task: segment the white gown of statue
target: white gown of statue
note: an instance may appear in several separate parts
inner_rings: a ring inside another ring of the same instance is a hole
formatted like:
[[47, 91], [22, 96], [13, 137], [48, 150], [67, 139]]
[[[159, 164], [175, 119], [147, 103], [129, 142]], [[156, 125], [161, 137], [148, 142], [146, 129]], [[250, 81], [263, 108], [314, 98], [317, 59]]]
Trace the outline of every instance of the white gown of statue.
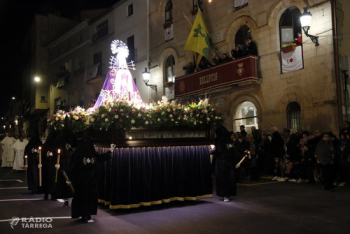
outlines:
[[8, 137], [7, 135], [1, 142], [2, 148], [3, 146], [2, 163], [2, 167], [13, 167], [14, 156], [14, 152], [13, 145], [15, 143], [16, 139], [12, 137]]
[[25, 148], [28, 143], [28, 141], [20, 141], [19, 139], [14, 143], [13, 147], [15, 151], [15, 156], [13, 169], [18, 170], [24, 170], [23, 165], [24, 167], [24, 152]]

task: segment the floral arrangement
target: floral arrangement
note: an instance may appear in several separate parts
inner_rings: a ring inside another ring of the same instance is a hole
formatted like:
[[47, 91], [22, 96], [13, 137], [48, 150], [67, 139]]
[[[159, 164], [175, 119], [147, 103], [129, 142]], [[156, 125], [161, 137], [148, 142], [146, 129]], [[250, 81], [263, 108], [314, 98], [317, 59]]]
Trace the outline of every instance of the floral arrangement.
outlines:
[[68, 115], [74, 132], [79, 132], [90, 127], [97, 130], [107, 130], [111, 128], [118, 130], [123, 129], [128, 130], [132, 128], [170, 128], [179, 127], [202, 128], [215, 128], [222, 123], [221, 112], [210, 104], [208, 99], [201, 100], [199, 103], [193, 103], [186, 105], [178, 104], [174, 101], [169, 102], [166, 97], [162, 97], [162, 101], [148, 105], [142, 105], [136, 104], [131, 101], [123, 99], [119, 99], [112, 101], [90, 113], [82, 108], [78, 107], [72, 111], [67, 113], [60, 111], [48, 118], [47, 122], [49, 126], [53, 127], [57, 130], [61, 130], [64, 126], [64, 121], [65, 115]]
[[77, 132], [81, 131], [87, 127], [88, 127], [89, 124], [88, 124], [87, 120], [89, 116], [87, 112], [82, 108], [78, 106], [72, 111], [68, 113], [68, 114], [73, 131]]
[[296, 43], [290, 43], [282, 47], [282, 49], [285, 48], [290, 47], [297, 46]]
[[47, 125], [50, 126], [54, 127], [55, 130], [58, 131], [62, 130], [64, 127], [64, 121], [66, 114], [66, 112], [62, 110], [58, 110], [57, 113], [54, 114], [47, 119]]

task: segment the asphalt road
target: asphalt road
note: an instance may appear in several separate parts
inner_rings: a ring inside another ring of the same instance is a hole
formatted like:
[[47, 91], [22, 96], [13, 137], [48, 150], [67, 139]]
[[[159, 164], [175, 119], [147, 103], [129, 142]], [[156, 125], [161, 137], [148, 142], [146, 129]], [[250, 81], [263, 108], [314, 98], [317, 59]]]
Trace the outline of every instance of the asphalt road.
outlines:
[[[273, 234], [315, 234], [322, 233], [337, 234], [350, 234], [350, 187], [337, 187], [335, 192], [324, 191], [321, 184], [279, 182], [263, 179], [254, 183], [247, 179], [238, 185], [238, 195], [229, 202], [223, 202], [222, 198], [215, 197], [198, 201], [179, 202], [125, 210], [110, 210], [105, 207], [100, 207], [97, 216], [93, 216], [95, 223], [84, 223], [79, 220], [70, 218], [70, 208], [63, 208], [63, 203], [58, 201], [43, 200], [43, 195], [31, 195], [26, 186], [26, 177], [24, 172], [20, 172], [5, 168], [0, 168], [0, 233], [64, 233], [87, 234], [94, 233], [180, 234], [258, 234], [262, 233]], [[18, 217], [17, 223], [14, 217]]]

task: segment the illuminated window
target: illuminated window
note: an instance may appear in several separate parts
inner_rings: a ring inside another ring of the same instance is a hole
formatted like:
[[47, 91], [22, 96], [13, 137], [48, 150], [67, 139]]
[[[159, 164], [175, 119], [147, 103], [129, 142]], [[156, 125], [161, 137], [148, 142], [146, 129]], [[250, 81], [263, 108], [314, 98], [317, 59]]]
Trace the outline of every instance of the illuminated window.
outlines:
[[255, 106], [252, 102], [246, 101], [244, 102], [243, 102], [237, 107], [236, 112], [234, 116], [234, 128], [235, 132], [239, 131], [239, 126], [241, 125], [245, 125], [246, 131], [250, 131], [250, 128], [254, 126], [257, 130], [258, 128], [258, 121], [257, 110]]
[[165, 78], [164, 82], [174, 82], [175, 76], [175, 60], [174, 56], [170, 55], [167, 59], [165, 65]]

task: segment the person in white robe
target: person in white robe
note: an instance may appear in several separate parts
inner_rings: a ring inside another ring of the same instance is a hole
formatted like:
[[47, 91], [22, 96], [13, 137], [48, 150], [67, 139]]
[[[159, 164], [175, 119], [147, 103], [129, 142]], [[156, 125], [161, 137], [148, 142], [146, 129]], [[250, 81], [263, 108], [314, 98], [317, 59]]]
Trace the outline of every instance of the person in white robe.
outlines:
[[14, 152], [13, 145], [15, 143], [16, 139], [12, 137], [12, 133], [8, 133], [8, 137], [7, 135], [1, 142], [2, 148], [3, 146], [2, 163], [1, 167], [13, 167], [14, 156]]
[[24, 170], [24, 152], [25, 148], [28, 143], [28, 141], [24, 141], [23, 137], [22, 136], [14, 143], [13, 147], [15, 151], [15, 156], [13, 169], [18, 170]]

